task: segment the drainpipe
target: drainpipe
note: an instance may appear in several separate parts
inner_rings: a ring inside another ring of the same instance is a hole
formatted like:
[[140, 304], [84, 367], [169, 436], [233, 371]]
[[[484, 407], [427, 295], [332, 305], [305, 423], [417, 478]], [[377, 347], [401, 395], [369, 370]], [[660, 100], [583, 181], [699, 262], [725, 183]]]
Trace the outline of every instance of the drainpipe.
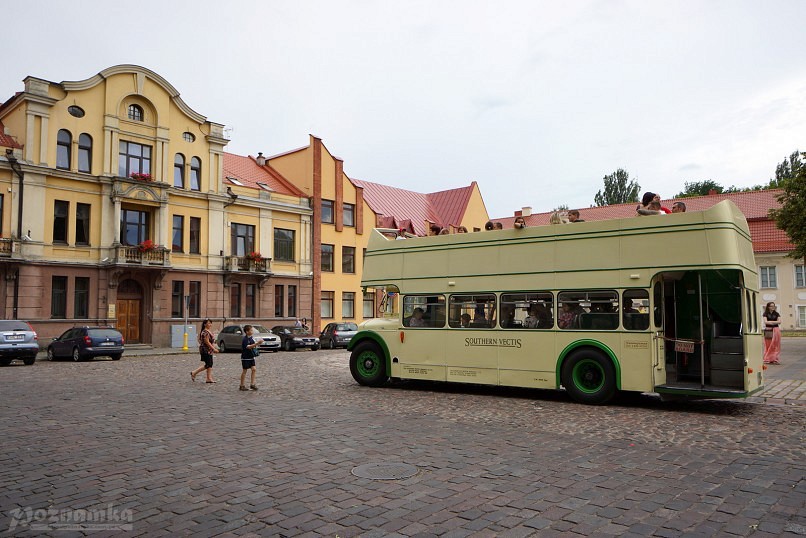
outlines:
[[[22, 236], [24, 185], [24, 174], [18, 161], [11, 148], [6, 149], [6, 158], [11, 168], [19, 179], [18, 213], [17, 226], [17, 238], [21, 240]], [[15, 271], [14, 279], [13, 294], [12, 319], [18, 319], [19, 296], [19, 289], [20, 271], [18, 267]]]
[[17, 226], [17, 237], [18, 239], [22, 238], [23, 209], [24, 191], [24, 174], [18, 161], [12, 149], [6, 149], [6, 158], [10, 166], [19, 179], [18, 213]]

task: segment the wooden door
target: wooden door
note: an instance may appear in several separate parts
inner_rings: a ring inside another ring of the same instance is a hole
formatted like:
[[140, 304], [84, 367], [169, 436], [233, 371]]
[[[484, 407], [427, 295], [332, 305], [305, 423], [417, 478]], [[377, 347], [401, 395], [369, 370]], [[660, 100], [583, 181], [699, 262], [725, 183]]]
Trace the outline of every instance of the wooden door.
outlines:
[[117, 301], [116, 305], [117, 313], [117, 328], [123, 335], [126, 343], [139, 343], [140, 339], [140, 305], [141, 301], [139, 299], [129, 300], [123, 299]]

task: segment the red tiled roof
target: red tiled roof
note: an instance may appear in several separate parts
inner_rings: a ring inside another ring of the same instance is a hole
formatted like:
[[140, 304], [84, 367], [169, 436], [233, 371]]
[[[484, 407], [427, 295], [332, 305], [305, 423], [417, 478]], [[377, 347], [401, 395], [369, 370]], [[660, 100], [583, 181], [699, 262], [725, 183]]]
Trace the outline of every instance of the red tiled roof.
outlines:
[[[786, 252], [794, 248], [785, 232], [778, 229], [768, 215], [769, 209], [781, 207], [776, 197], [783, 191], [779, 189], [719, 194], [678, 199], [686, 204], [688, 212], [705, 210], [722, 201], [728, 199], [737, 205], [747, 219], [752, 238], [755, 252]], [[637, 203], [628, 203], [599, 207], [579, 208], [580, 218], [587, 221], [594, 221], [618, 218], [630, 218], [635, 216]], [[524, 218], [528, 226], [548, 225], [551, 212], [533, 214]], [[493, 219], [494, 222], [501, 222], [505, 228], [512, 228], [515, 217], [509, 217]], [[671, 208], [675, 199], [662, 200], [662, 207]]]
[[459, 225], [467, 207], [475, 182], [469, 186], [426, 194], [361, 180], [351, 179], [352, 183], [357, 186], [363, 188], [363, 198], [371, 209], [376, 213], [386, 218], [383, 222], [392, 222], [397, 227], [408, 228], [409, 221], [414, 232], [418, 235], [426, 235], [425, 221], [433, 222], [442, 227]]
[[242, 156], [225, 152], [223, 165], [224, 177], [232, 177], [240, 181], [245, 187], [263, 190], [257, 183], [262, 183], [266, 185], [273, 191], [282, 194], [303, 197], [307, 196], [276, 170], [267, 164], [260, 167], [252, 156]]
[[11, 148], [20, 149], [23, 147], [10, 135], [5, 135], [5, 128], [2, 122], [0, 122], [0, 147], [6, 147]]

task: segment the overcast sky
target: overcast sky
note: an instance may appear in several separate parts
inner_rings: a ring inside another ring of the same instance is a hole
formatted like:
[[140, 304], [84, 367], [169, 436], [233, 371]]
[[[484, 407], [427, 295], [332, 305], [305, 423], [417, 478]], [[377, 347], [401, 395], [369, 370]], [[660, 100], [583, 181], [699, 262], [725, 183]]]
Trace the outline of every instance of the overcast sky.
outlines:
[[7, 54], [0, 75], [2, 101], [23, 88], [22, 79], [29, 75], [56, 82], [85, 79], [114, 64], [135, 63], [157, 72], [176, 87], [191, 108], [228, 128], [231, 153], [272, 155], [307, 145], [309, 133], [321, 137], [330, 151], [343, 159], [348, 176], [423, 192], [456, 188], [477, 180], [491, 217], [504, 217], [527, 205], [544, 212], [562, 204], [589, 207], [605, 176], [622, 167], [645, 189], [672, 197], [689, 181], [711, 179], [725, 185], [748, 186], [768, 182], [777, 164], [796, 149], [806, 150], [806, 1], [488, 1], [230, 1], [24, 1], [6, 5], [0, 43]]

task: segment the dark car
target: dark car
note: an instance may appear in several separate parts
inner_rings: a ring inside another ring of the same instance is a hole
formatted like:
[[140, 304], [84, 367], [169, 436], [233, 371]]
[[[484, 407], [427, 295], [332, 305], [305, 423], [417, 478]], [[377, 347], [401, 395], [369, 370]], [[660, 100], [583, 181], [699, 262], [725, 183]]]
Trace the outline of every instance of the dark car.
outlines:
[[276, 326], [272, 328], [272, 332], [280, 337], [283, 349], [287, 351], [292, 351], [298, 348], [303, 348], [307, 347], [314, 351], [318, 350], [320, 346], [319, 338], [311, 334], [308, 328], [291, 326]]
[[333, 349], [337, 347], [347, 347], [352, 338], [358, 330], [357, 324], [351, 322], [335, 323], [336, 322], [327, 324], [319, 336], [321, 347], [328, 349]]
[[120, 332], [112, 328], [76, 327], [66, 331], [60, 336], [52, 341], [47, 349], [48, 360], [54, 360], [58, 358], [71, 358], [75, 361], [87, 360], [100, 356], [109, 356], [113, 360], [119, 360], [124, 352], [124, 338]]
[[[242, 341], [245, 334], [243, 328], [245, 324], [225, 326], [219, 333], [217, 339], [220, 352], [236, 352], [240, 353], [242, 348]], [[256, 340], [259, 338], [263, 339], [263, 343], [259, 347], [259, 351], [271, 351], [275, 352], [279, 350], [281, 346], [281, 342], [279, 337], [273, 334], [270, 330], [259, 324], [254, 324], [252, 337]]]
[[5, 366], [9, 365], [14, 359], [21, 359], [25, 365], [33, 365], [37, 354], [39, 350], [39, 346], [36, 333], [28, 322], [17, 320], [0, 320], [0, 365]]

